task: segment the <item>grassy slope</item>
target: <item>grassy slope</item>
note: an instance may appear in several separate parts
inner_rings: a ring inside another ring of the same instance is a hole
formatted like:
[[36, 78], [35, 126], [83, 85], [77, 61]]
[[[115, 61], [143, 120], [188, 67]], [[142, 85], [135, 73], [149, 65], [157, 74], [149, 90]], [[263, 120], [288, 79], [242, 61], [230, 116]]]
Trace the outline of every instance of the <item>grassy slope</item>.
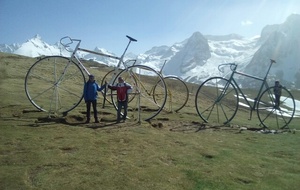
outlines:
[[[300, 136], [299, 132], [274, 135], [266, 135], [250, 131], [240, 131], [234, 127], [223, 128], [213, 127], [203, 130], [198, 130], [201, 125], [201, 119], [197, 116], [194, 106], [194, 96], [192, 95], [187, 106], [179, 113], [162, 113], [153, 121], [139, 124], [133, 120], [116, 125], [113, 121], [115, 117], [115, 111], [111, 106], [101, 109], [102, 96], [99, 100], [99, 115], [102, 119], [100, 124], [83, 125], [85, 108], [83, 103], [65, 117], [48, 119], [46, 113], [38, 112], [27, 99], [24, 90], [24, 80], [27, 70], [36, 59], [0, 53], [0, 166], [0, 189], [173, 189], [297, 189], [300, 185], [300, 159], [299, 144]], [[249, 112], [240, 111], [233, 121], [234, 125], [257, 127], [258, 121], [256, 117], [248, 121]], [[103, 67], [94, 71], [99, 82], [109, 68]], [[292, 128], [299, 129], [299, 119], [294, 119], [291, 124]], [[192, 93], [196, 91], [196, 86], [189, 85]], [[296, 94], [298, 100], [300, 95]]]

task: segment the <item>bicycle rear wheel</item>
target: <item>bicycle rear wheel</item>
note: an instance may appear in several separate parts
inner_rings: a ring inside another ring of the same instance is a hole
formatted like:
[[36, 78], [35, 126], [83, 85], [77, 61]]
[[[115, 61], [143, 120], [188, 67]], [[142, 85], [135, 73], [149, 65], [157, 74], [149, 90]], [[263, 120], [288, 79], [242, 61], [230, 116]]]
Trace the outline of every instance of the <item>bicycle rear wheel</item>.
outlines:
[[28, 98], [31, 103], [39, 110], [51, 113], [65, 113], [70, 111], [76, 107], [81, 101], [83, 97], [83, 87], [85, 83], [85, 79], [84, 75], [82, 71], [76, 63], [70, 62], [68, 58], [60, 56], [48, 56], [39, 60], [32, 65], [28, 71], [25, 78], [25, 91]]
[[[189, 90], [187, 86], [183, 80], [176, 76], [168, 76], [164, 77], [164, 79], [165, 82], [167, 87], [167, 100], [165, 105], [164, 108], [165, 111], [170, 112], [174, 111], [177, 112], [183, 108], [186, 104], [188, 102], [189, 96]], [[155, 85], [154, 91], [156, 90], [156, 86]]]
[[[140, 119], [146, 121], [151, 119], [158, 115], [163, 108], [165, 104], [167, 96], [167, 91], [165, 83], [162, 76], [157, 72], [153, 69], [147, 66], [141, 65], [135, 65], [127, 68], [127, 69], [120, 72], [113, 83], [115, 85], [118, 81], [118, 77], [122, 77], [126, 82], [132, 85], [133, 89], [131, 94], [129, 94], [129, 99], [132, 99], [132, 96], [135, 96], [135, 99], [128, 104], [128, 111], [140, 111]], [[113, 93], [111, 96], [113, 103], [117, 109], [117, 100], [116, 93]], [[154, 95], [154, 86], [157, 85], [157, 88]], [[152, 100], [155, 95], [156, 101]], [[137, 108], [140, 104], [140, 109]], [[134, 114], [133, 112], [133, 117], [135, 117]]]
[[294, 98], [290, 92], [284, 87], [282, 87], [280, 100], [278, 106], [275, 102], [274, 87], [269, 87], [262, 93], [258, 101], [257, 108], [257, 114], [260, 121], [263, 126], [269, 129], [283, 129], [288, 127], [288, 125], [292, 120], [294, 116], [295, 112], [295, 102]]
[[195, 104], [198, 115], [202, 118], [204, 122], [216, 123], [220, 123], [225, 124], [229, 122], [233, 119], [236, 114], [238, 107], [239, 100], [237, 91], [235, 86], [230, 82], [226, 79], [221, 77], [212, 77], [203, 82], [198, 89], [196, 95], [195, 100]]

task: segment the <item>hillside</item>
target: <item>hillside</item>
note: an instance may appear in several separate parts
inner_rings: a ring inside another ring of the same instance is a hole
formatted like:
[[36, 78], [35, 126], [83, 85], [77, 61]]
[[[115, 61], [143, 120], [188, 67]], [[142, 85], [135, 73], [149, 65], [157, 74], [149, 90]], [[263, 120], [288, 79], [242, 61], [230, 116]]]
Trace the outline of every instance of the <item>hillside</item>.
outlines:
[[[22, 105], [23, 109], [27, 109], [32, 110], [36, 109], [31, 104], [25, 94], [24, 89], [24, 82], [25, 76], [28, 70], [32, 64], [39, 59], [32, 58], [16, 55], [11, 54], [1, 53], [1, 74], [1, 83], [4, 89], [1, 91], [3, 97], [9, 97], [6, 95], [10, 94], [10, 101], [16, 100], [20, 101], [20, 105]], [[190, 94], [189, 99], [186, 106], [178, 113], [170, 113], [162, 111], [154, 120], [158, 120], [156, 122], [160, 120], [165, 121], [166, 125], [169, 122], [168, 126], [173, 126], [172, 120], [185, 120], [191, 123], [202, 123], [201, 118], [197, 114], [195, 107], [195, 94], [199, 86], [199, 85], [191, 83], [186, 83], [189, 89]], [[102, 79], [108, 71], [110, 71], [112, 68], [105, 65], [100, 65], [96, 62], [89, 61], [85, 61], [86, 66], [88, 66], [90, 72], [94, 74], [98, 83], [101, 84]], [[81, 114], [81, 120], [84, 120], [84, 114], [82, 114], [85, 110], [85, 105], [82, 101], [81, 104], [68, 114]], [[241, 116], [247, 118], [249, 113], [248, 110], [244, 110], [242, 106], [240, 106], [241, 110]], [[112, 106], [108, 103], [105, 104], [108, 106], [105, 111], [109, 110], [112, 114], [115, 111]], [[299, 91], [293, 91], [296, 100], [299, 99]], [[137, 119], [138, 112], [134, 111], [131, 113], [133, 118]], [[99, 96], [98, 103], [101, 105], [103, 101], [103, 97]], [[9, 84], [13, 82], [16, 88], [12, 88], [8, 85], [4, 85], [8, 83]], [[253, 119], [253, 127], [258, 124], [256, 119]], [[4, 105], [8, 105], [7, 101], [3, 101]], [[296, 117], [298, 117], [300, 113], [296, 112]], [[134, 106], [136, 102], [132, 102], [132, 106]], [[106, 114], [102, 117], [108, 117]], [[235, 121], [239, 124], [239, 120]], [[18, 111], [22, 111], [19, 108]], [[179, 92], [176, 94], [180, 94]], [[298, 104], [298, 100], [296, 103]], [[172, 119], [168, 118], [171, 117]]]
[[[105, 189], [220, 189], [295, 189], [300, 186], [299, 179], [299, 151], [294, 151], [300, 148], [299, 118], [295, 118], [290, 125], [293, 132], [287, 132], [276, 134], [264, 134], [250, 130], [258, 127], [258, 121], [256, 115], [249, 121], [249, 113], [246, 109], [241, 108], [232, 123], [224, 127], [218, 124], [203, 124], [195, 109], [194, 102], [195, 95], [198, 85], [188, 83], [190, 91], [190, 98], [187, 106], [178, 113], [171, 113], [163, 112], [149, 122], [142, 121], [139, 123], [135, 118], [137, 112], [129, 111], [132, 119], [120, 124], [115, 124], [116, 110], [109, 104], [102, 108], [103, 97], [99, 97], [98, 103], [100, 123], [84, 124], [85, 118], [85, 106], [83, 102], [76, 108], [66, 115], [49, 115], [34, 108], [26, 97], [24, 90], [24, 80], [27, 70], [37, 59], [23, 56], [4, 53], [0, 53], [0, 184], [0, 189]], [[98, 63], [86, 62], [89, 68], [99, 82], [110, 67], [103, 65], [96, 67]], [[295, 98], [300, 99], [300, 93], [295, 90]]]

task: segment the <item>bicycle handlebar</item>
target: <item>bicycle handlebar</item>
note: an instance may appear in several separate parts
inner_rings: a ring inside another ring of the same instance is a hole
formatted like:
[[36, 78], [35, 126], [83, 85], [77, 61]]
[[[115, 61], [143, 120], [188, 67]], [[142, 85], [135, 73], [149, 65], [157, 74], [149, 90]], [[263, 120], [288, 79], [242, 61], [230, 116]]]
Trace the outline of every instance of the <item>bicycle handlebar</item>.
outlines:
[[270, 59], [271, 63], [272, 65], [272, 63], [276, 63], [276, 61], [272, 59]]
[[74, 41], [78, 42], [78, 45], [76, 46], [80, 46], [79, 45], [81, 41], [82, 40], [76, 39], [72, 39], [71, 37], [67, 36], [64, 37], [60, 39], [60, 43], [67, 51], [71, 52], [71, 50], [68, 50], [68, 46], [69, 48], [71, 44], [73, 44]]
[[221, 64], [218, 66], [218, 70], [223, 73], [224, 71], [223, 69], [222, 71], [220, 67], [228, 65], [230, 66], [231, 71], [233, 71], [237, 68], [237, 64], [235, 63], [223, 63], [225, 64]]

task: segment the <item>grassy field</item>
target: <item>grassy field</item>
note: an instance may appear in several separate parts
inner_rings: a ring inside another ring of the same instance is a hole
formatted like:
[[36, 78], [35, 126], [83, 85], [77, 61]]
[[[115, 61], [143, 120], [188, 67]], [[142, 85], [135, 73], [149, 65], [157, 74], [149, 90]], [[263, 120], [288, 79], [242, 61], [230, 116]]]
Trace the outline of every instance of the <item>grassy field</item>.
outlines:
[[[137, 112], [130, 112], [131, 119], [125, 123], [115, 124], [116, 112], [112, 106], [108, 104], [102, 109], [102, 97], [99, 97], [98, 104], [100, 123], [85, 124], [85, 106], [83, 102], [66, 116], [53, 116], [49, 118], [47, 113], [40, 112], [33, 107], [26, 97], [24, 90], [24, 78], [29, 67], [34, 63], [37, 59], [9, 54], [0, 53], [0, 185], [0, 190], [23, 189], [117, 189], [123, 190], [142, 189], [190, 190], [203, 189], [269, 189], [273, 190], [292, 189], [300, 189], [300, 133], [299, 118], [295, 118], [290, 125], [291, 131], [277, 134], [264, 134], [251, 130], [241, 130], [241, 127], [256, 128], [259, 122], [254, 112], [252, 120], [248, 120], [249, 112], [241, 108], [231, 123], [226, 127], [221, 127], [217, 124], [205, 125], [197, 114], [194, 105], [194, 96], [198, 85], [188, 84], [191, 93], [188, 105], [178, 113], [170, 113], [162, 112], [154, 119], [149, 122], [136, 122]], [[103, 66], [99, 68], [90, 68], [95, 77], [100, 84], [102, 77], [110, 68]], [[292, 92], [296, 99], [300, 99], [299, 91]]]

